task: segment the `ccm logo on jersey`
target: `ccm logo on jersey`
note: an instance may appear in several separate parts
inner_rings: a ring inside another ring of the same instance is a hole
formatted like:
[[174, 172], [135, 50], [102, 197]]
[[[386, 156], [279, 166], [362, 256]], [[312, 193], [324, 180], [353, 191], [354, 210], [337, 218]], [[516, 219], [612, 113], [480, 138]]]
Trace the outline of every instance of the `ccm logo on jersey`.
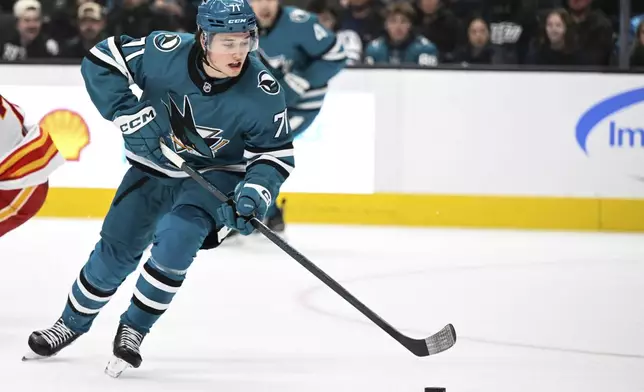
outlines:
[[243, 23], [246, 22], [246, 19], [231, 19], [233, 20], [229, 20], [228, 23], [231, 24]]
[[131, 134], [136, 132], [143, 127], [148, 124], [156, 118], [156, 110], [152, 107], [145, 107], [140, 111], [134, 114], [121, 116], [114, 119], [113, 123], [120, 129], [123, 134]]
[[179, 46], [181, 42], [181, 38], [179, 35], [175, 34], [162, 33], [154, 37], [154, 44], [157, 49], [163, 52], [167, 52], [171, 51], [175, 49]]
[[258, 75], [258, 87], [266, 93], [270, 95], [277, 95], [280, 90], [280, 86], [269, 72], [262, 70]]

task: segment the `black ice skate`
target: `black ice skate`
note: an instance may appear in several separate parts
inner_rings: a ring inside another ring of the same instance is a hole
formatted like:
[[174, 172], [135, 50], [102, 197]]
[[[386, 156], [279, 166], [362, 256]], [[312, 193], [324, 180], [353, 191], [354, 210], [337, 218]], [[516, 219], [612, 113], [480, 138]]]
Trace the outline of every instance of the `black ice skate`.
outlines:
[[277, 212], [274, 216], [266, 217], [264, 224], [269, 228], [275, 232], [281, 233], [285, 231], [285, 225], [283, 212], [286, 201], [285, 198], [282, 202], [281, 206], [275, 206]]
[[105, 373], [111, 377], [118, 378], [124, 370], [130, 367], [138, 368], [142, 362], [142, 358], [140, 354], [140, 347], [145, 335], [124, 324], [119, 324], [119, 326], [113, 344], [113, 356], [106, 366]]
[[31, 351], [23, 357], [23, 361], [46, 358], [54, 356], [60, 351], [75, 341], [81, 334], [73, 331], [67, 327], [60, 317], [54, 325], [50, 328], [33, 332], [29, 337], [28, 344]]

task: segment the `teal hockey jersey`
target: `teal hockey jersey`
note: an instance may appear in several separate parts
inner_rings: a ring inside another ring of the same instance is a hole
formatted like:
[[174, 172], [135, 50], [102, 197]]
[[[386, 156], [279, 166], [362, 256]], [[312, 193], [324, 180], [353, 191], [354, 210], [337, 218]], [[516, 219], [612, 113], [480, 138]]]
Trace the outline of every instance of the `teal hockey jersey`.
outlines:
[[[132, 114], [127, 111], [146, 100], [154, 108], [156, 120], [170, 135], [189, 134], [204, 140], [211, 152], [206, 155], [174, 145], [178, 153], [193, 167], [200, 170], [212, 169], [245, 172], [245, 180], [265, 187], [275, 196], [294, 167], [293, 148], [283, 90], [259, 59], [249, 54], [238, 77], [225, 79], [211, 79], [205, 73], [193, 35], [161, 31], [157, 31], [142, 39], [123, 36], [110, 37], [95, 46], [82, 62], [81, 71], [90, 97], [102, 116], [110, 121]], [[186, 173], [173, 167], [161, 165], [126, 149], [126, 156], [131, 163], [157, 175], [172, 177], [185, 177]], [[134, 83], [143, 91], [139, 101], [130, 88]]]
[[320, 109], [329, 80], [342, 70], [347, 61], [341, 40], [336, 39], [336, 35], [321, 25], [315, 15], [294, 7], [284, 6], [279, 8], [274, 24], [269, 28], [260, 29], [259, 50], [262, 60], [266, 64], [285, 90], [287, 107], [296, 109], [305, 110]]
[[372, 41], [368, 46], [365, 52], [365, 63], [370, 64], [415, 64], [423, 66], [434, 66], [438, 65], [438, 51], [435, 45], [430, 42], [427, 38], [420, 36], [411, 36], [409, 39], [398, 45], [391, 43], [385, 36]]

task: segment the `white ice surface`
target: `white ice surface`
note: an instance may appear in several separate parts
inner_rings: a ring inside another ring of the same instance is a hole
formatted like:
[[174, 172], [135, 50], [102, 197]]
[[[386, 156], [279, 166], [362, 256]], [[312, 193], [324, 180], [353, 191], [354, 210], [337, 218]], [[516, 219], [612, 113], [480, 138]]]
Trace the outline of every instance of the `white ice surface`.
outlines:
[[305, 226], [290, 226], [288, 241], [390, 323], [412, 337], [425, 337], [452, 322], [460, 338], [451, 350], [435, 356], [417, 359], [294, 261], [264, 239], [255, 238], [199, 254], [173, 304], [143, 343], [143, 367], [127, 371], [118, 381], [103, 374], [120, 314], [127, 308], [137, 273], [132, 275], [98, 317], [91, 332], [51, 360], [21, 363], [30, 331], [52, 325], [62, 310], [71, 285], [99, 236], [100, 221], [34, 220], [0, 240], [0, 266], [4, 273], [0, 289], [0, 391], [145, 392], [149, 391], [294, 392], [423, 392], [425, 386], [442, 386], [449, 392], [621, 392], [644, 391], [644, 235]]

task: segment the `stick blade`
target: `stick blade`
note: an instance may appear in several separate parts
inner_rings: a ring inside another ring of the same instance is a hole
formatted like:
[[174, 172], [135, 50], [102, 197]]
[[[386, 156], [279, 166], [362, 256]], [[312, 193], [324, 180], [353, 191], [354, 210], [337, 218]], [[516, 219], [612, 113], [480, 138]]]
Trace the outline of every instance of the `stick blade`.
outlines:
[[449, 324], [433, 335], [425, 339], [413, 339], [403, 335], [401, 335], [396, 339], [414, 354], [419, 357], [424, 357], [437, 354], [447, 350], [456, 344], [456, 333], [452, 324]]
[[457, 337], [455, 330], [452, 324], [449, 324], [441, 330], [435, 334], [425, 339], [425, 343], [427, 348], [428, 354], [426, 355], [434, 355], [447, 350], [455, 345]]

